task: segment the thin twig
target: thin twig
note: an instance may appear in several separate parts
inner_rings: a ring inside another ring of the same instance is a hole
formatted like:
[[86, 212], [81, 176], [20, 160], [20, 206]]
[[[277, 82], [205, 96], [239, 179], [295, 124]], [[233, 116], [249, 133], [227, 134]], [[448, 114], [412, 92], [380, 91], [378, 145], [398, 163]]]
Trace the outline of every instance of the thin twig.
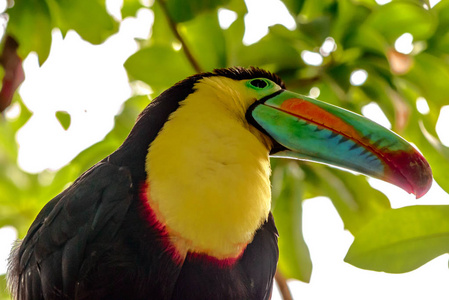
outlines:
[[199, 73], [204, 72], [195, 58], [184, 40], [178, 31], [176, 22], [171, 17], [164, 0], [157, 0], [159, 3], [167, 18], [170, 28], [177, 39], [178, 39], [181, 44], [185, 54], [190, 63], [196, 72]]
[[287, 284], [286, 279], [280, 272], [278, 268], [275, 274], [275, 279], [277, 283], [283, 300], [293, 300], [293, 298], [290, 290]]

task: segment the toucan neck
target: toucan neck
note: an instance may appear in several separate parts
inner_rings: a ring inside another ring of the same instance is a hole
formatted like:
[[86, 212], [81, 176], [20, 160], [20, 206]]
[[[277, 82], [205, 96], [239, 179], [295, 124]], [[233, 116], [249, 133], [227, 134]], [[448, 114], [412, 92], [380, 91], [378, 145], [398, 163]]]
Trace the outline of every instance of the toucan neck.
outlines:
[[135, 124], [130, 133], [121, 146], [113, 153], [105, 159], [117, 165], [123, 165], [130, 168], [133, 178], [133, 182], [135, 187], [139, 186], [146, 178], [145, 163], [148, 147], [154, 140], [173, 112], [177, 110], [180, 104], [189, 94], [193, 93], [193, 86], [196, 81], [195, 77], [178, 83], [165, 91], [156, 98], [152, 100], [150, 104], [140, 113]]
[[172, 241], [180, 252], [193, 252], [206, 254], [221, 259], [239, 256], [252, 239], [255, 232], [266, 219], [270, 208], [270, 166], [267, 146], [234, 116], [219, 103], [215, 101], [205, 101], [199, 90], [188, 97], [172, 115], [152, 144], [149, 149], [146, 162], [148, 191], [148, 200], [159, 221], [165, 225]]

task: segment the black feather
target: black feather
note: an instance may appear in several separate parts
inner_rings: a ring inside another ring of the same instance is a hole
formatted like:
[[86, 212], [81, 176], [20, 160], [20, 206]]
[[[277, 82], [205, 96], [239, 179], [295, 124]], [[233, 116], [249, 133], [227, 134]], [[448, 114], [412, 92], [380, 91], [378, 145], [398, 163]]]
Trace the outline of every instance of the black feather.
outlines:
[[237, 80], [261, 77], [269, 79], [284, 87], [283, 83], [276, 75], [257, 68], [246, 69], [237, 67], [194, 75], [174, 85], [149, 104], [139, 116], [134, 127], [125, 141], [117, 150], [79, 177], [73, 185], [51, 200], [39, 213], [22, 242], [13, 249], [9, 263], [8, 282], [14, 298], [19, 300], [60, 299], [236, 299], [269, 299], [278, 257], [277, 233], [271, 214], [266, 222], [255, 234], [254, 240], [247, 247], [243, 255], [235, 264], [224, 269], [197, 259], [189, 254], [184, 262], [175, 262], [166, 248], [166, 238], [145, 219], [144, 211], [147, 201], [140, 196], [140, 188], [146, 179], [145, 162], [148, 149], [169, 117], [194, 90], [195, 83], [202, 78], [214, 76], [223, 76]]
[[277, 232], [271, 212], [267, 220], [256, 233], [253, 241], [248, 245], [243, 254], [236, 264], [228, 267], [219, 266], [209, 263], [203, 259], [199, 259], [194, 255], [188, 256], [182, 267], [175, 289], [172, 299], [221, 299], [225, 300], [230, 299], [267, 300], [271, 298], [272, 285], [278, 259]]
[[[18, 299], [56, 299], [73, 298], [76, 285], [79, 280], [79, 271], [84, 259], [91, 253], [86, 253], [86, 243], [96, 240], [100, 229], [107, 231], [108, 235], [101, 236], [102, 243], [95, 249], [89, 250], [96, 252], [99, 258], [110, 246], [111, 238], [119, 229], [132, 198], [131, 189], [131, 178], [128, 170], [106, 163], [100, 163], [87, 172], [70, 187], [47, 204], [31, 226], [30, 230], [18, 249], [13, 256], [10, 270], [11, 274], [10, 279], [16, 282], [10, 283], [14, 289], [13, 293], [18, 294]], [[98, 219], [97, 226], [93, 226], [95, 217]], [[115, 218], [117, 222], [109, 222], [111, 218]]]

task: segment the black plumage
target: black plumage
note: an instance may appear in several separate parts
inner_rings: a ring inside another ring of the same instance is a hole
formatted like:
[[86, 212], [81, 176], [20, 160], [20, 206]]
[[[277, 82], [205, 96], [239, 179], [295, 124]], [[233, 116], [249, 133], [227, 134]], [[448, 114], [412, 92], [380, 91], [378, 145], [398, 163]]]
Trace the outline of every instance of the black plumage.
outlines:
[[258, 69], [231, 68], [195, 75], [177, 84], [160, 95], [142, 112], [128, 137], [119, 149], [80, 176], [74, 184], [50, 201], [37, 216], [24, 239], [12, 252], [8, 277], [10, 288], [15, 299], [239, 299], [269, 299], [278, 258], [277, 233], [271, 214], [255, 235], [254, 239], [247, 247], [241, 258], [231, 266], [217, 266], [190, 253], [182, 263], [175, 262], [166, 248], [167, 241], [158, 229], [153, 227], [145, 216], [145, 202], [140, 192], [147, 176], [145, 169], [145, 159], [149, 147], [171, 114], [188, 95], [194, 92], [194, 84], [203, 77], [223, 76], [235, 79], [248, 79], [256, 77], [265, 77], [283, 86], [281, 80], [271, 73]]

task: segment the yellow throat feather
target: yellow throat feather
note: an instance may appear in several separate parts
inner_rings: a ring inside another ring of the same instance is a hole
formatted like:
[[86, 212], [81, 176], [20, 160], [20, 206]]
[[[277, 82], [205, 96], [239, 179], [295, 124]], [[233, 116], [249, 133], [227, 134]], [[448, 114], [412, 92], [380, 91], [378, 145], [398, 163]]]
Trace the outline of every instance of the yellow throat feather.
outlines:
[[188, 96], [173, 113], [149, 148], [146, 163], [149, 202], [159, 221], [166, 226], [171, 242], [180, 254], [184, 255], [188, 252], [202, 253], [221, 259], [238, 257], [253, 238], [255, 232], [266, 219], [269, 213], [271, 200], [269, 151], [272, 142], [264, 135], [246, 122], [245, 115], [246, 110], [256, 99], [256, 93], [246, 88], [244, 82], [217, 76], [200, 79], [194, 86], [195, 91]]

